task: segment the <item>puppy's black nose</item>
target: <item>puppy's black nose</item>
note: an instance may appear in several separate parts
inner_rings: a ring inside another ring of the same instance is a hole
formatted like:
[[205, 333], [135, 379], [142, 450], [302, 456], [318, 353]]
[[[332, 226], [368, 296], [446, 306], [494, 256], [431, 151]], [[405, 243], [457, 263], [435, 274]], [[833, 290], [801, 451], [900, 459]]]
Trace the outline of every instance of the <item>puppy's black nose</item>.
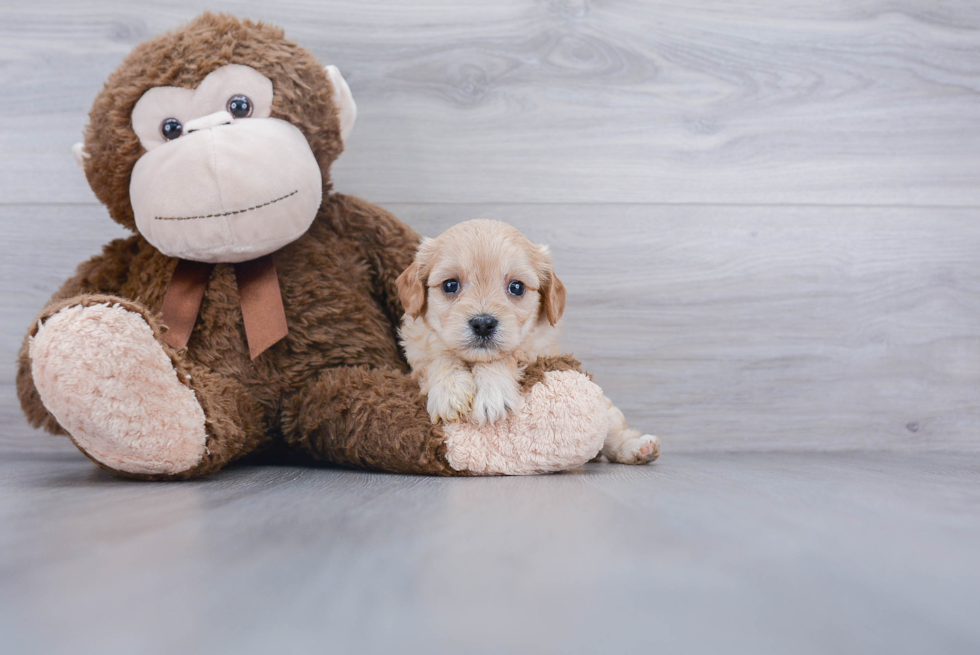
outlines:
[[469, 321], [471, 328], [478, 337], [485, 339], [491, 336], [495, 330], [498, 324], [498, 320], [495, 316], [485, 314], [472, 317]]

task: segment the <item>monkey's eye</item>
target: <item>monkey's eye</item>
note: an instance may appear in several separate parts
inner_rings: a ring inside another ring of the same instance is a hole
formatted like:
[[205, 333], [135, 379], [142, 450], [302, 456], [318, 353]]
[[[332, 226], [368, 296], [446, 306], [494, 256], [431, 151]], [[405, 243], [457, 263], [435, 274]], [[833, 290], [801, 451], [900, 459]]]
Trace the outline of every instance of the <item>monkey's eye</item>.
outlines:
[[450, 295], [456, 294], [460, 289], [460, 285], [458, 281], [454, 279], [443, 281], [442, 286], [442, 290], [445, 294]]
[[161, 132], [165, 140], [172, 140], [181, 136], [182, 134], [183, 127], [180, 121], [175, 118], [166, 118], [161, 125]]
[[520, 297], [524, 295], [526, 288], [524, 283], [520, 281], [515, 280], [511, 281], [508, 287], [508, 291], [512, 296]]
[[235, 95], [228, 100], [227, 106], [227, 110], [234, 118], [248, 118], [252, 113], [252, 104], [249, 98], [244, 95]]

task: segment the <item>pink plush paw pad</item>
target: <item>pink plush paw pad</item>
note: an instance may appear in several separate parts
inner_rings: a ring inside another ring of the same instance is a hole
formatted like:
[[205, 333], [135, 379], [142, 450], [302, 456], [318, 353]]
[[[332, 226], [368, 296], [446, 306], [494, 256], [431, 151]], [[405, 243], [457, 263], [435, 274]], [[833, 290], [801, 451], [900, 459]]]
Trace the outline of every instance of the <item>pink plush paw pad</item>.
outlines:
[[199, 463], [205, 452], [206, 433], [204, 413], [192, 390], [179, 381], [171, 361], [142, 316], [119, 305], [100, 304], [65, 308], [45, 321], [31, 340], [29, 348], [35, 385], [46, 408], [71, 435], [79, 447], [96, 460], [116, 470], [141, 474], [173, 474], [188, 470]]
[[523, 407], [504, 420], [490, 425], [479, 426], [470, 422], [448, 424], [444, 429], [446, 436], [447, 460], [454, 469], [481, 475], [523, 475], [554, 472], [578, 467], [593, 458], [602, 447], [609, 425], [604, 397], [600, 388], [583, 374], [573, 371], [554, 371], [546, 374], [544, 382], [536, 384], [523, 398]]

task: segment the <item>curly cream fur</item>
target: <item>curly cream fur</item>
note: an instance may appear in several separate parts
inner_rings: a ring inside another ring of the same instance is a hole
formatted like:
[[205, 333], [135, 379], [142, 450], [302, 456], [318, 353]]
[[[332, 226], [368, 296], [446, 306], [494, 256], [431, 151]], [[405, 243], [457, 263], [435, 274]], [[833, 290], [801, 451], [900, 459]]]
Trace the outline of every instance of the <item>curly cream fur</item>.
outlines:
[[[531, 243], [516, 228], [499, 221], [477, 219], [455, 225], [436, 238], [424, 240], [412, 265], [398, 278], [399, 288], [407, 310], [400, 333], [406, 355], [423, 392], [428, 394], [428, 408], [432, 422], [468, 420], [479, 425], [496, 423], [521, 410], [520, 380], [528, 363], [558, 352], [560, 318], [564, 311], [565, 291], [555, 272], [549, 248]], [[605, 398], [608, 433], [601, 453], [612, 462], [635, 464], [651, 462], [659, 455], [659, 439], [629, 428], [621, 411]], [[490, 336], [480, 340], [470, 322], [481, 315], [492, 318], [497, 324]], [[447, 292], [441, 287], [449, 279], [458, 290]], [[520, 295], [509, 291], [515, 282], [524, 287]]]

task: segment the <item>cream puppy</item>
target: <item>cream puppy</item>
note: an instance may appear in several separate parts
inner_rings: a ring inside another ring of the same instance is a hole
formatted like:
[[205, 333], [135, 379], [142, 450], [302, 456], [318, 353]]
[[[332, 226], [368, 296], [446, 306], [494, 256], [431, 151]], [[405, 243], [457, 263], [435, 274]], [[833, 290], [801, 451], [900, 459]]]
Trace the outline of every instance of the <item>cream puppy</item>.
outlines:
[[[479, 219], [458, 224], [434, 239], [423, 239], [414, 262], [397, 278], [398, 291], [406, 311], [400, 332], [402, 344], [423, 393], [428, 395], [427, 408], [433, 423], [468, 419], [480, 424], [501, 420], [521, 405], [520, 382], [525, 368], [540, 355], [557, 355], [566, 290], [555, 274], [548, 247], [531, 244], [517, 229], [503, 222]], [[606, 397], [610, 428], [601, 454], [615, 463], [644, 464], [659, 456], [660, 440], [627, 427], [623, 413]]]

